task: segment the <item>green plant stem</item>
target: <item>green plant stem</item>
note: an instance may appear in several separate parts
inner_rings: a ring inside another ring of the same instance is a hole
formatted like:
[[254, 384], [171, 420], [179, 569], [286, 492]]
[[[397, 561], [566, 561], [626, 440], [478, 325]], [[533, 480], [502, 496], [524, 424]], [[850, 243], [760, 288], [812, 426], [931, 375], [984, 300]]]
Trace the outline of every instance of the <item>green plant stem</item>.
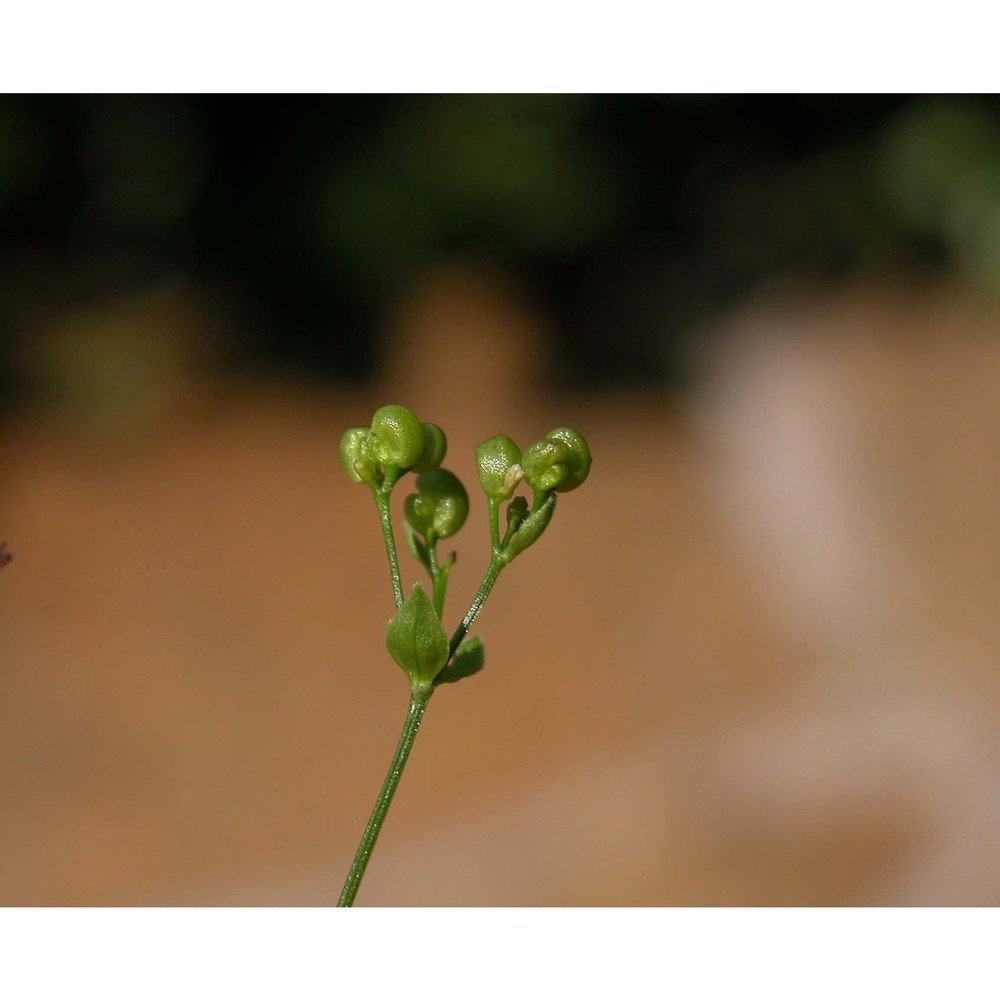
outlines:
[[429, 568], [433, 586], [433, 605], [438, 618], [442, 618], [448, 578], [448, 569], [437, 561], [436, 544], [430, 544], [428, 548], [428, 556]]
[[449, 659], [453, 656], [459, 645], [465, 637], [486, 600], [500, 573], [508, 563], [501, 553], [494, 551], [493, 555], [477, 592], [466, 614], [450, 640], [449, 649]]
[[377, 507], [387, 556], [396, 609], [398, 610], [402, 607], [404, 600], [390, 508], [390, 494], [379, 489], [373, 489], [372, 493]]
[[337, 905], [341, 907], [352, 907], [373, 850], [407, 761], [433, 689], [425, 693], [413, 694], [394, 755], [360, 842]]
[[491, 496], [487, 498], [490, 530], [491, 536], [491, 543], [493, 551], [499, 550], [501, 545], [499, 531], [499, 520], [500, 500]]

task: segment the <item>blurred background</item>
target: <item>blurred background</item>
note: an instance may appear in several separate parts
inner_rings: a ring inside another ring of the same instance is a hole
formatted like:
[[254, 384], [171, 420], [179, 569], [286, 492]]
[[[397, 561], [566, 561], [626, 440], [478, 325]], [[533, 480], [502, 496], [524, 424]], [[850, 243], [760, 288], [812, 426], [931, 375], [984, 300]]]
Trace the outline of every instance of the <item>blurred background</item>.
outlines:
[[0, 97], [0, 538], [15, 558], [0, 570], [0, 903], [8, 905], [332, 905], [391, 754], [407, 702], [406, 683], [381, 646], [392, 600], [374, 508], [339, 468], [338, 437], [384, 402], [402, 402], [449, 433], [448, 465], [469, 484], [473, 512], [460, 535], [447, 618], [460, 617], [489, 557], [484, 503], [476, 487], [472, 448], [499, 431], [526, 445], [560, 423], [582, 430], [596, 458], [586, 488], [565, 497], [545, 539], [502, 578], [479, 623], [488, 654], [484, 673], [437, 693], [359, 897], [359, 905], [1000, 905], [1000, 809], [1000, 103], [976, 97], [460, 96], [299, 97]]

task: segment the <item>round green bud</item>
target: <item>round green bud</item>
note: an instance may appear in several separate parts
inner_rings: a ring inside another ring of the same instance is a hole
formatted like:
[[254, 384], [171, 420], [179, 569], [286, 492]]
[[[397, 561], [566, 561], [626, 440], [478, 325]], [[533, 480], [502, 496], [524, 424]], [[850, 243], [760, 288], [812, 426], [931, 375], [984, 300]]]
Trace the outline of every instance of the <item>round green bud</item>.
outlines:
[[414, 413], [406, 407], [398, 405], [387, 405], [378, 409], [372, 417], [371, 429], [374, 439], [369, 446], [372, 457], [382, 465], [392, 464], [401, 469], [410, 469], [420, 457], [425, 443], [423, 426]]
[[532, 445], [525, 451], [522, 462], [525, 480], [534, 489], [540, 492], [568, 492], [582, 484], [589, 474], [591, 463], [590, 451], [583, 437], [577, 432], [569, 428], [556, 428], [548, 433], [545, 439]]
[[427, 537], [446, 538], [455, 534], [464, 524], [468, 514], [469, 506], [468, 494], [459, 479], [450, 471], [440, 468], [418, 476], [416, 482], [418, 493], [409, 495], [404, 502], [404, 515], [409, 526], [416, 532]]
[[417, 473], [427, 473], [439, 467], [445, 456], [447, 449], [447, 440], [444, 432], [437, 424], [423, 422], [424, 445], [420, 456], [416, 463], [412, 466], [412, 470]]
[[512, 496], [522, 477], [521, 458], [520, 450], [512, 439], [502, 434], [498, 434], [481, 443], [476, 449], [477, 468], [481, 485], [487, 496], [499, 500], [506, 500]]
[[371, 483], [375, 480], [376, 474], [375, 466], [368, 453], [368, 445], [371, 432], [369, 428], [354, 427], [345, 431], [340, 441], [340, 457], [347, 476], [355, 483]]
[[556, 488], [558, 492], [568, 492], [577, 488], [588, 478], [591, 467], [592, 457], [587, 442], [579, 432], [567, 427], [557, 427], [546, 434], [547, 440], [564, 444], [569, 452], [562, 462], [569, 472], [563, 482]]
[[550, 492], [563, 482], [569, 472], [562, 460], [567, 457], [567, 448], [561, 443], [544, 440], [533, 444], [525, 450], [522, 463], [525, 481], [535, 490], [542, 492]]

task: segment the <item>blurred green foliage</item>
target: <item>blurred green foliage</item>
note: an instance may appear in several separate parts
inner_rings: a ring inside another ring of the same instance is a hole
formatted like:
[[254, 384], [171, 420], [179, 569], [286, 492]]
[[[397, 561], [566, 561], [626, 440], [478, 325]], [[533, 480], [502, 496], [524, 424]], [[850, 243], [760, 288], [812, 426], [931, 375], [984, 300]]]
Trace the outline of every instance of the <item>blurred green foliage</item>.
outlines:
[[892, 120], [881, 148], [886, 190], [903, 223], [917, 234], [941, 243], [951, 265], [968, 280], [995, 293], [1000, 291], [1000, 125], [995, 108], [951, 98], [916, 103]]
[[949, 274], [989, 292], [1000, 290], [1000, 107], [992, 97], [704, 97], [564, 95], [431, 95], [427, 96], [237, 97], [158, 96], [0, 97], [0, 372], [6, 394], [27, 377], [24, 339], [46, 315], [164, 287], [180, 288], [227, 319], [227, 364], [275, 372], [290, 368], [340, 380], [365, 377], [378, 365], [381, 327], [395, 296], [427, 268], [446, 258], [473, 259], [505, 272], [550, 319], [564, 382], [660, 381], [678, 367], [683, 336], [775, 276], [836, 282], [861, 274]]
[[561, 254], [592, 244], [619, 215], [627, 178], [582, 124], [585, 100], [577, 96], [440, 96], [398, 104], [355, 154], [331, 171], [323, 204], [323, 230], [335, 255], [353, 262], [366, 279], [379, 284], [385, 271], [417, 266], [443, 247], [481, 247], [531, 254]]

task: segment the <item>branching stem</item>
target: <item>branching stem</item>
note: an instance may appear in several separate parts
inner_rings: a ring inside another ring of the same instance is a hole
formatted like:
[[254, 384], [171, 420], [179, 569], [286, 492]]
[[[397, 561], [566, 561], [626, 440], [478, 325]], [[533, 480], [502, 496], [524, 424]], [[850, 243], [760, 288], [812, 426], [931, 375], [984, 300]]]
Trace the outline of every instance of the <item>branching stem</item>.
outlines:
[[449, 645], [449, 658], [453, 656], [459, 645], [465, 637], [490, 593], [500, 573], [507, 564], [501, 553], [494, 551], [493, 555], [477, 592], [466, 614], [452, 636]]

